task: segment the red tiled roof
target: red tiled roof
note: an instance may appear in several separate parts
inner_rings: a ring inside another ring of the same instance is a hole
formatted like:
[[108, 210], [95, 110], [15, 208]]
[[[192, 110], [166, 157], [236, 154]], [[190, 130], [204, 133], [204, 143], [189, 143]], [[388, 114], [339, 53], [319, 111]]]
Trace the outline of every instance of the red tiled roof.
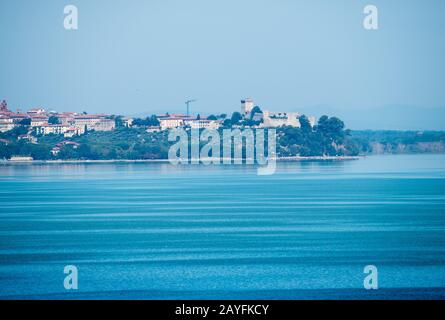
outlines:
[[66, 125], [58, 124], [44, 124], [42, 125], [38, 126], [40, 127], [67, 127]]
[[74, 118], [77, 119], [97, 119], [106, 117], [106, 115], [102, 114], [98, 114], [94, 115], [75, 115]]
[[26, 114], [20, 113], [14, 113], [9, 116], [13, 117], [26, 118], [28, 118], [30, 117]]

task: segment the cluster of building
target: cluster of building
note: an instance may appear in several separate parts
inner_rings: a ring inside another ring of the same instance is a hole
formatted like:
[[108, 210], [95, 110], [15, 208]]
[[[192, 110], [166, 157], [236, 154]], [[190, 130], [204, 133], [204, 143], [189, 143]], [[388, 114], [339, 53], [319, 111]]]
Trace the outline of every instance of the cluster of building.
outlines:
[[[300, 127], [300, 114], [295, 112], [280, 112], [262, 111], [259, 109], [255, 109], [255, 105], [252, 99], [248, 98], [248, 99], [241, 100], [241, 116], [245, 119], [252, 120], [259, 124], [252, 126], [259, 128], [275, 128], [283, 126], [287, 126]], [[188, 115], [180, 114], [176, 114], [156, 116], [161, 124], [157, 127], [148, 128], [149, 131], [160, 131], [174, 128], [187, 127], [194, 129], [217, 129], [223, 125], [224, 119], [199, 119]], [[316, 122], [316, 118], [311, 115], [308, 119], [311, 125], [314, 126]], [[260, 110], [260, 112], [255, 112], [256, 110]]]
[[[111, 117], [104, 114], [79, 114], [75, 112], [64, 112], [60, 113], [52, 111], [48, 111], [42, 108], [35, 108], [23, 113], [22, 111], [13, 112], [9, 110], [6, 101], [0, 102], [0, 132], [8, 131], [17, 126], [27, 124], [30, 128], [30, 133], [33, 132], [37, 135], [59, 134], [68, 137], [82, 134], [89, 130], [102, 131], [112, 131], [115, 127], [115, 120]], [[250, 98], [241, 100], [241, 117], [245, 120], [252, 120], [255, 122], [250, 127], [265, 128], [274, 128], [284, 126], [300, 127], [300, 114], [293, 112], [272, 112], [267, 110], [261, 111], [259, 107], [255, 107], [254, 101]], [[217, 129], [224, 125], [225, 119], [213, 117], [210, 119], [181, 114], [167, 114], [155, 116], [159, 122], [159, 126], [148, 126], [147, 132], [154, 132], [183, 127], [195, 129]], [[129, 118], [124, 118], [123, 122], [125, 126], [129, 127], [133, 126], [133, 119]], [[307, 117], [312, 126], [315, 125], [316, 117]], [[25, 139], [31, 139], [32, 136], [30, 134], [19, 137]], [[235, 128], [238, 125], [232, 124]]]
[[[112, 131], [115, 127], [115, 120], [103, 114], [96, 114], [92, 115], [84, 114], [79, 114], [75, 112], [66, 112], [60, 113], [52, 111], [48, 111], [42, 108], [35, 108], [23, 113], [21, 111], [13, 112], [9, 110], [6, 101], [3, 100], [0, 104], [0, 132], [8, 131], [17, 126], [27, 124], [37, 135], [58, 134], [62, 134], [66, 137], [70, 137], [83, 134], [86, 130], [105, 131]], [[51, 119], [56, 120], [51, 122]]]
[[[246, 118], [250, 118], [255, 121], [260, 121], [261, 123], [258, 127], [269, 128], [275, 128], [285, 126], [300, 127], [300, 122], [299, 120], [301, 116], [299, 113], [293, 112], [273, 112], [266, 110], [253, 114], [255, 106], [254, 101], [249, 98], [241, 101], [241, 111], [242, 115]], [[308, 119], [311, 125], [314, 126], [316, 122], [316, 118], [312, 116], [309, 116]]]
[[164, 115], [156, 116], [160, 124], [158, 128], [160, 130], [164, 130], [181, 127], [188, 127], [192, 129], [218, 129], [222, 124], [222, 120], [214, 120], [204, 119], [193, 117], [188, 115], [180, 114], [173, 114], [171, 115], [168, 114]]
[[4, 101], [4, 100], [0, 102], [0, 132], [3, 132], [8, 131], [12, 129], [25, 118], [29, 118], [26, 114], [19, 113], [21, 112], [15, 113], [13, 112], [8, 109], [6, 101]]

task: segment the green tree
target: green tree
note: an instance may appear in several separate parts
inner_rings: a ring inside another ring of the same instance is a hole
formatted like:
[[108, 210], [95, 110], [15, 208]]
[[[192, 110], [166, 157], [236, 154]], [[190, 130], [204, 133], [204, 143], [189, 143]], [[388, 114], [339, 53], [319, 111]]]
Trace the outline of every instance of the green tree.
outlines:
[[159, 126], [160, 123], [156, 115], [153, 115], [149, 116], [144, 119], [137, 118], [133, 120], [133, 125], [136, 126], [144, 127], [145, 126]]
[[[259, 106], [256, 106], [251, 110], [250, 115], [250, 121], [253, 121], [254, 116], [257, 114], [263, 114], [263, 113]], [[255, 125], [255, 123], [250, 123], [247, 125]]]
[[51, 124], [60, 124], [60, 121], [58, 117], [56, 116], [50, 116], [48, 120], [48, 123]]
[[252, 112], [250, 112], [252, 116], [257, 113], [261, 113], [261, 114], [263, 113], [259, 106], [255, 106], [251, 111]]
[[212, 114], [208, 116], [207, 119], [210, 120], [217, 120], [217, 117], [214, 115]]
[[323, 143], [324, 149], [324, 153], [330, 155], [337, 155], [339, 150], [338, 146], [344, 143], [346, 134], [344, 128], [344, 122], [337, 117], [333, 117], [329, 118], [328, 116], [324, 115], [319, 120], [317, 125], [316, 130], [320, 135]]
[[308, 118], [304, 115], [302, 115], [299, 119], [301, 131], [305, 134], [312, 132], [312, 127]]
[[31, 123], [31, 118], [26, 118], [22, 119], [19, 123], [20, 125], [29, 126]]
[[230, 119], [225, 119], [223, 122], [223, 126], [225, 127], [229, 127], [233, 124], [232, 123]]
[[242, 119], [242, 115], [238, 112], [234, 112], [232, 115], [231, 120], [231, 124], [234, 125], [239, 124], [239, 123]]
[[148, 122], [147, 119], [135, 118], [133, 121], [133, 126], [138, 126], [140, 127], [144, 126], [148, 126]]
[[116, 128], [124, 127], [123, 116], [114, 116], [115, 124]]
[[160, 124], [160, 123], [156, 115], [154, 115], [154, 114], [150, 116], [149, 123], [150, 126], [159, 126]]
[[92, 158], [92, 154], [91, 149], [87, 144], [81, 144], [77, 150], [80, 158], [83, 159], [88, 159]]

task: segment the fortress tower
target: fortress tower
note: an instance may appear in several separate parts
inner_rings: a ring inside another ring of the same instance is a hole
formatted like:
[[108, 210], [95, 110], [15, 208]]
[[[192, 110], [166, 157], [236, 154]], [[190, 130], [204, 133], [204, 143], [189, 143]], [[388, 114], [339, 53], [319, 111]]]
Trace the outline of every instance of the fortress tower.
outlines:
[[0, 106], [0, 112], [9, 112], [8, 107], [7, 109], [7, 104], [6, 100], [2, 100], [4, 101], [1, 101]]
[[254, 107], [254, 103], [252, 99], [248, 98], [247, 99], [241, 100], [241, 114], [245, 115], [250, 114], [250, 113]]

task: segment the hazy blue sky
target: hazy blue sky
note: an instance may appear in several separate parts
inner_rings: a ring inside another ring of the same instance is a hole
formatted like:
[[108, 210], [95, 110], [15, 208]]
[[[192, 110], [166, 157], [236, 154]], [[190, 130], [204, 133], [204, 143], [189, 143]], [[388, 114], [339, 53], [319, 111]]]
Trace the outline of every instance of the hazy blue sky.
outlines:
[[[0, 6], [0, 99], [7, 99], [12, 109], [42, 106], [50, 109], [127, 114], [184, 111], [185, 98], [198, 98], [193, 110], [205, 114], [238, 111], [241, 97], [251, 97], [264, 109], [280, 111], [300, 111], [319, 116], [322, 112], [341, 116], [350, 128], [427, 129], [445, 129], [445, 18], [445, 1], [441, 0], [304, 0], [93, 0], [47, 1], [1, 0]], [[365, 4], [375, 4], [379, 9], [380, 30], [367, 32], [362, 26]], [[79, 8], [79, 31], [68, 31], [63, 28], [63, 7], [72, 3]]]

